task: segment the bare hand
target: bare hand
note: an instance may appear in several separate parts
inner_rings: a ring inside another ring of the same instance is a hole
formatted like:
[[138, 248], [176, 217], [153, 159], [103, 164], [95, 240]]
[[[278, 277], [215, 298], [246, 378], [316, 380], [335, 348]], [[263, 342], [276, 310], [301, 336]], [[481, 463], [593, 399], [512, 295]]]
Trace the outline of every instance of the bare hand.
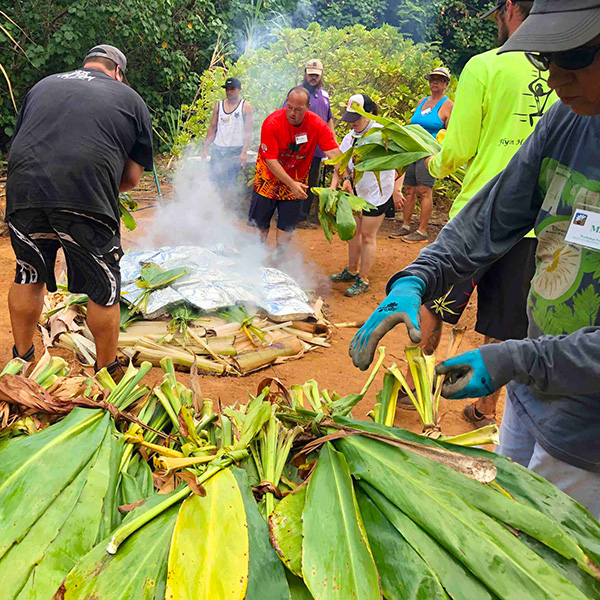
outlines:
[[394, 205], [397, 210], [401, 210], [405, 204], [406, 200], [405, 196], [400, 192], [398, 193], [394, 193], [393, 195], [393, 199]]
[[308, 197], [306, 191], [309, 186], [303, 183], [294, 181], [289, 187], [293, 194], [296, 199], [305, 199]]
[[246, 152], [242, 152], [239, 156], [239, 160], [241, 167], [244, 167], [246, 165], [247, 161], [247, 154]]
[[350, 194], [354, 195], [354, 191], [352, 186], [352, 182], [349, 180], [344, 180], [342, 184], [342, 190], [349, 194]]

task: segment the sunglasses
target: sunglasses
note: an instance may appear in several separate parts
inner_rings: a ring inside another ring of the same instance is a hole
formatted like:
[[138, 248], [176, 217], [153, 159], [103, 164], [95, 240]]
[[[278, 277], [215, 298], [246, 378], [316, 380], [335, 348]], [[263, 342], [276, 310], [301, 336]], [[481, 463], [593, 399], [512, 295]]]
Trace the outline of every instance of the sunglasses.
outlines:
[[600, 44], [590, 46], [584, 46], [571, 50], [563, 52], [535, 53], [526, 53], [527, 58], [539, 71], [548, 71], [551, 63], [555, 64], [559, 67], [566, 70], [579, 70], [587, 68], [594, 62], [596, 55], [600, 50]]

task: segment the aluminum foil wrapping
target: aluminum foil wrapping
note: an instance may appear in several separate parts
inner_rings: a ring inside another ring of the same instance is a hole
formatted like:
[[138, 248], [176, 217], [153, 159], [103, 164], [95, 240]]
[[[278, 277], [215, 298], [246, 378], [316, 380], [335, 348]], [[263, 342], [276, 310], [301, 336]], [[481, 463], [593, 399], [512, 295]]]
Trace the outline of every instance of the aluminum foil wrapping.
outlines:
[[292, 277], [277, 269], [257, 266], [255, 270], [249, 269], [247, 262], [242, 263], [239, 253], [221, 245], [213, 250], [197, 247], [163, 247], [153, 250], [126, 254], [121, 261], [122, 295], [125, 302], [134, 303], [142, 292], [135, 282], [139, 277], [143, 263], [154, 262], [164, 269], [183, 267], [188, 271], [166, 288], [152, 292], [148, 298], [145, 316], [151, 318], [166, 314], [172, 305], [185, 301], [205, 311], [211, 311], [241, 303], [261, 308], [277, 320], [302, 319], [314, 313], [308, 302], [308, 297]]

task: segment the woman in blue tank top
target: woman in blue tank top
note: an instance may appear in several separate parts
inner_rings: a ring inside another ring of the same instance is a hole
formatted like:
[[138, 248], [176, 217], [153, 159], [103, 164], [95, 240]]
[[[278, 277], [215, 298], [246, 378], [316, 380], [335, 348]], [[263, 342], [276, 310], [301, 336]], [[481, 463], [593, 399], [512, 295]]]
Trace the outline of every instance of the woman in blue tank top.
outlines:
[[[394, 239], [401, 239], [408, 243], [428, 241], [427, 227], [433, 206], [433, 186], [435, 182], [434, 178], [430, 176], [424, 161], [421, 160], [409, 166], [406, 172], [404, 183], [405, 202], [403, 208], [404, 221], [399, 233], [389, 236]], [[435, 138], [441, 129], [447, 128], [454, 103], [445, 94], [450, 79], [450, 73], [445, 67], [438, 67], [426, 76], [431, 90], [431, 95], [421, 100], [411, 120], [411, 124], [419, 124]], [[410, 229], [411, 219], [418, 196], [421, 201], [421, 211], [419, 227], [411, 234]]]

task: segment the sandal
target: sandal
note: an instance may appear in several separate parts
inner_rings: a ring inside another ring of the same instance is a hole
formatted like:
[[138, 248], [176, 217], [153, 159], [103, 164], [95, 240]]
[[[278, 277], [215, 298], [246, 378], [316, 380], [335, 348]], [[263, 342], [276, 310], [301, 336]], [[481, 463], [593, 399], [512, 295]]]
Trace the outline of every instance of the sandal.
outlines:
[[464, 408], [462, 412], [462, 416], [464, 420], [478, 428], [493, 424], [496, 424], [496, 420], [495, 416], [489, 417], [479, 412], [476, 407], [477, 401], [467, 404]]

